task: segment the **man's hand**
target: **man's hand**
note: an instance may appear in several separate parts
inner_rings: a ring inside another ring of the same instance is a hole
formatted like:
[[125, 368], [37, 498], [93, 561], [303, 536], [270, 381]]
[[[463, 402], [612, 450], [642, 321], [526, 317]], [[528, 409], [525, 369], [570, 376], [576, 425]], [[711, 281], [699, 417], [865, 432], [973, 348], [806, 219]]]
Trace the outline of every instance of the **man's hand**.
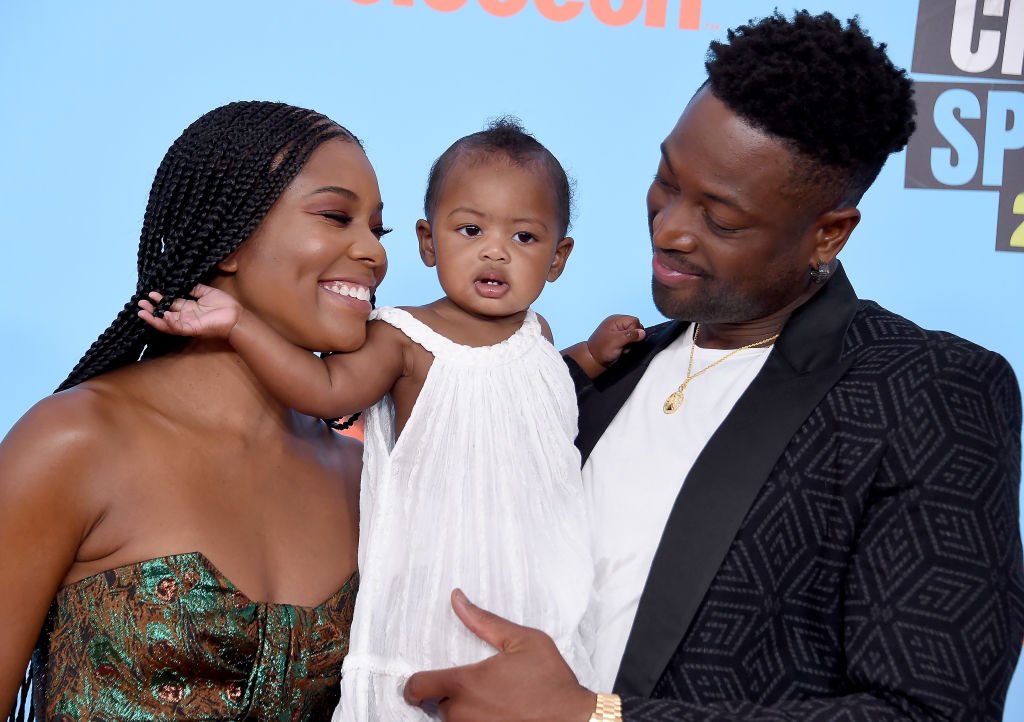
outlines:
[[498, 650], [498, 654], [478, 663], [460, 667], [416, 673], [408, 679], [404, 691], [406, 702], [416, 706], [431, 707], [435, 704], [445, 722], [587, 722], [596, 707], [596, 695], [579, 685], [572, 671], [562, 658], [550, 637], [538, 630], [518, 625], [472, 604], [460, 590], [452, 592], [452, 605], [456, 614], [469, 630]]
[[191, 292], [195, 300], [178, 298], [174, 300], [169, 310], [158, 317], [153, 314], [155, 307], [164, 297], [155, 291], [148, 294], [149, 299], [143, 299], [138, 302], [139, 307], [138, 316], [151, 326], [162, 332], [173, 335], [227, 339], [241, 317], [243, 310], [241, 306], [231, 295], [215, 288], [198, 283]]

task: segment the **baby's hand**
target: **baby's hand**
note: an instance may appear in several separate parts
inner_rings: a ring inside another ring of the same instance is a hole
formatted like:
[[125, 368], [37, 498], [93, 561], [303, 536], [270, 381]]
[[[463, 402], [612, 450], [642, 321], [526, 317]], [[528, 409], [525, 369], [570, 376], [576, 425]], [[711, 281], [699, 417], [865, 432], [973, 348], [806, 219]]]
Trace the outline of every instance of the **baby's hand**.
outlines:
[[602, 321], [586, 343], [589, 352], [593, 359], [603, 368], [607, 368], [617, 361], [627, 345], [642, 340], [645, 336], [645, 330], [637, 317], [623, 315], [612, 315]]
[[148, 294], [150, 300], [143, 299], [138, 302], [140, 309], [137, 315], [151, 326], [162, 332], [174, 335], [226, 339], [240, 319], [243, 307], [230, 295], [220, 290], [198, 283], [191, 293], [196, 300], [182, 299], [175, 299], [168, 310], [159, 317], [154, 315], [155, 304], [160, 302], [164, 297], [155, 291]]

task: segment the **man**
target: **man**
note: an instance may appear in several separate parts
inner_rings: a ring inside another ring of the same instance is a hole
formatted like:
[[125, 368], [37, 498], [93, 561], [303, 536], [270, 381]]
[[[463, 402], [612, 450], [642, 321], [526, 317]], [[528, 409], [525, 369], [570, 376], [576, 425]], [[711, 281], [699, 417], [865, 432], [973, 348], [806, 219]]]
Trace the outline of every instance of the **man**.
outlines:
[[546, 637], [476, 609], [458, 592], [452, 600], [457, 614], [500, 653], [475, 666], [414, 674], [405, 690], [411, 703], [437, 698], [448, 722], [467, 720], [998, 720], [1024, 633], [1024, 578], [1018, 522], [1021, 414], [1020, 391], [1004, 359], [950, 334], [926, 331], [871, 302], [859, 301], [836, 258], [860, 219], [857, 204], [890, 153], [902, 149], [914, 127], [910, 81], [855, 23], [801, 12], [789, 20], [778, 14], [730, 33], [727, 43], [712, 43], [708, 77], [662, 145], [662, 161], [648, 195], [656, 305], [672, 322], [649, 330], [645, 339], [595, 382], [580, 378], [580, 446], [594, 518], [596, 654], [602, 695], [578, 686]]

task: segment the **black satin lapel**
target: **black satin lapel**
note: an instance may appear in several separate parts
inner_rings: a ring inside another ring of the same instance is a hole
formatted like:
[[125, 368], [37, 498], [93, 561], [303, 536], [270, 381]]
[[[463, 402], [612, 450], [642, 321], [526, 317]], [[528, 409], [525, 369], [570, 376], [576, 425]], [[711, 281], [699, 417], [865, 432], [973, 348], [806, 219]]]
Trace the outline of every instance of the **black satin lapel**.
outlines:
[[684, 322], [672, 322], [649, 329], [647, 338], [630, 350], [629, 354], [614, 365], [591, 385], [579, 393], [579, 429], [575, 444], [581, 452], [581, 461], [585, 463], [597, 442], [635, 387], [657, 353], [679, 336], [689, 324]]
[[675, 502], [648, 576], [614, 687], [615, 692], [627, 695], [648, 696], [668, 665], [689, 626], [759, 490], [799, 426], [846, 369], [846, 364], [800, 375], [783, 362], [770, 365], [768, 360], [758, 383], [751, 386], [699, 455]]

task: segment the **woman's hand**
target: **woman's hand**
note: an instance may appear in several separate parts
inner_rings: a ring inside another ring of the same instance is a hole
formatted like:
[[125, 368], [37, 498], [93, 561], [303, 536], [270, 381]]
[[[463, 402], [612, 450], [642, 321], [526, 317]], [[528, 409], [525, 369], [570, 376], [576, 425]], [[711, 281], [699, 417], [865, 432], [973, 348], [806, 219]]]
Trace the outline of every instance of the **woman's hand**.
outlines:
[[227, 339], [239, 321], [243, 312], [242, 306], [230, 295], [218, 289], [198, 283], [191, 293], [195, 300], [176, 298], [168, 310], [160, 316], [154, 315], [155, 305], [163, 300], [163, 296], [155, 292], [148, 293], [149, 300], [143, 299], [138, 302], [140, 309], [137, 315], [151, 326], [164, 333], [183, 336]]

